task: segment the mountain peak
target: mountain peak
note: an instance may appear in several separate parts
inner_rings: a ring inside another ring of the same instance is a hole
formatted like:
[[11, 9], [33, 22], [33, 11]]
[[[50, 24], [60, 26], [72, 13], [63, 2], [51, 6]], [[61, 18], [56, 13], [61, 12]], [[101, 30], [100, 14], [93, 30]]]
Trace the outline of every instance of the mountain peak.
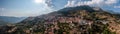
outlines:
[[94, 11], [93, 8], [87, 5], [80, 5], [82, 6], [71, 7], [67, 7], [60, 10], [58, 11], [63, 11], [74, 10], [86, 10], [90, 12], [93, 12]]

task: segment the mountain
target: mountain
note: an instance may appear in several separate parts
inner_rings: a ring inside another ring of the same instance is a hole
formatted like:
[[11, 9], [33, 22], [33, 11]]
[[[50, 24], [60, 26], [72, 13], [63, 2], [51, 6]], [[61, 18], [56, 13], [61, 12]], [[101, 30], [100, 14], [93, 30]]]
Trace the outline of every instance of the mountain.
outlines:
[[[120, 26], [120, 18], [119, 14], [113, 14], [107, 11], [105, 11], [98, 7], [92, 7], [85, 5], [81, 6], [73, 7], [67, 7], [57, 11], [50, 13], [34, 17], [29, 17], [22, 21], [14, 25], [10, 25], [10, 24], [5, 26], [1, 26], [0, 29], [0, 33], [3, 34], [120, 34], [120, 28], [119, 30]], [[7, 29], [8, 28], [10, 29]]]
[[26, 18], [27, 17], [14, 17], [4, 16], [0, 16], [0, 25], [12, 24], [20, 22]]
[[14, 17], [4, 16], [0, 16], [0, 20], [4, 21], [5, 22], [12, 23], [16, 23], [21, 21], [25, 19], [27, 17]]
[[5, 21], [0, 20], [0, 26], [3, 25], [8, 24], [8, 22], [3, 22]]

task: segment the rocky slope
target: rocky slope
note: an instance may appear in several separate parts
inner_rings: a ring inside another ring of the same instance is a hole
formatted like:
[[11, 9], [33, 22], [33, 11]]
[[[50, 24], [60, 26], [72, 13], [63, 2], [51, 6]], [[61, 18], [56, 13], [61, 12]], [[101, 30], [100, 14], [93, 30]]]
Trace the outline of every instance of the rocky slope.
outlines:
[[[5, 26], [1, 27], [0, 28], [1, 31], [0, 32], [2, 34], [120, 34], [119, 31], [120, 33], [120, 16], [116, 14], [113, 14], [103, 10], [100, 8], [96, 7], [92, 7], [84, 5], [82, 6], [74, 7], [70, 7], [59, 10], [58, 11], [43, 15], [35, 17], [30, 17], [17, 24], [13, 25], [9, 25], [9, 24]], [[6, 29], [9, 28], [11, 29]]]

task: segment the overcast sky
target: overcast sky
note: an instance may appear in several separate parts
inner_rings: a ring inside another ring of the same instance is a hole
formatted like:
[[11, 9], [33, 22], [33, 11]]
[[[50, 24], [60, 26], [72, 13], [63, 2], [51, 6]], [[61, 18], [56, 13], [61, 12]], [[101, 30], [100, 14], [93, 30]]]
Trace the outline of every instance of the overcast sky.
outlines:
[[11, 16], [20, 17], [33, 16], [37, 16], [43, 14], [44, 14], [58, 10], [66, 7], [73, 7], [83, 5], [88, 5], [93, 6], [100, 7], [106, 10], [112, 10], [112, 11], [120, 13], [120, 0], [0, 0], [0, 16]]

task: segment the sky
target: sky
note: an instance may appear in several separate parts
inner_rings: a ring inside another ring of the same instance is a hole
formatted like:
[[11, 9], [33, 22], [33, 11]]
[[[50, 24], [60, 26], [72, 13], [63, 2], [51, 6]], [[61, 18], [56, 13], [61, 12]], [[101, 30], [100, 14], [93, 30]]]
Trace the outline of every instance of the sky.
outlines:
[[56, 11], [63, 8], [68, 7], [73, 7], [77, 6], [86, 5], [92, 6], [99, 7], [106, 10], [111, 10], [115, 12], [120, 13], [120, 0], [0, 0], [0, 16], [8, 16], [21, 17], [36, 16], [43, 15], [41, 14], [46, 14], [51, 12]]

